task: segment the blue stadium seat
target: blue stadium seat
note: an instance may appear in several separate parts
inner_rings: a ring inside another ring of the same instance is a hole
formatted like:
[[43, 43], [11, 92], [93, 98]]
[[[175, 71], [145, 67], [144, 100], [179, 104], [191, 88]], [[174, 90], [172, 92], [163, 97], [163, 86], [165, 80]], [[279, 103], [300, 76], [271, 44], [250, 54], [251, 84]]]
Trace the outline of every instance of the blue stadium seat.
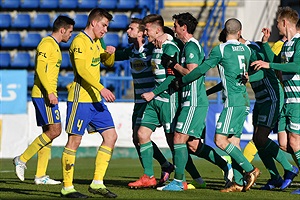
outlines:
[[121, 43], [121, 47], [124, 48], [128, 47], [129, 46], [127, 33], [126, 32], [122, 34]]
[[100, 8], [111, 10], [116, 8], [117, 4], [118, 1], [116, 0], [101, 0], [98, 5], [99, 9]]
[[46, 0], [41, 0], [40, 3], [40, 8], [43, 9], [54, 9], [58, 8], [59, 0], [50, 0], [52, 1]]
[[6, 68], [10, 66], [11, 59], [10, 57], [10, 53], [8, 52], [0, 52], [0, 68]]
[[80, 0], [82, 1], [78, 3], [78, 8], [81, 9], [91, 9], [97, 7], [98, 0]]
[[27, 75], [27, 87], [32, 88], [34, 84], [34, 74], [36, 73], [32, 72], [28, 72]]
[[118, 47], [119, 43], [119, 37], [117, 33], [106, 33], [103, 38], [106, 45], [107, 46], [111, 46]]
[[67, 73], [63, 75], [60, 74], [58, 80], [58, 87], [65, 88], [71, 83], [72, 83], [74, 79], [74, 75], [73, 72], [68, 72], [70, 73]]
[[62, 55], [62, 62], [60, 68], [62, 69], [66, 69], [70, 68], [71, 70], [71, 65], [69, 53], [67, 52], [63, 52]]
[[77, 29], [84, 29], [86, 25], [88, 17], [88, 15], [86, 14], [76, 14], [74, 18], [75, 24], [74, 28]]
[[68, 9], [76, 9], [77, 7], [78, 1], [76, 0], [60, 0], [59, 7], [59, 8]]
[[20, 8], [27, 9], [38, 9], [39, 7], [39, 2], [41, 1], [37, 0], [22, 0], [20, 6]]
[[61, 48], [62, 48], [66, 49], [70, 47], [70, 45], [74, 38], [78, 33], [74, 32], [73, 32], [71, 36], [71, 37], [67, 43], [62, 42], [59, 44]]
[[20, 4], [20, 0], [2, 0], [2, 1], [1, 5], [3, 9], [15, 9], [19, 8]]
[[117, 8], [120, 9], [132, 9], [136, 7], [136, 2], [138, 1], [134, 0], [119, 0], [118, 5], [117, 3]]
[[110, 22], [109, 26], [110, 28], [119, 29], [127, 29], [128, 27], [128, 19], [127, 15], [123, 14], [114, 14], [113, 17], [113, 21]]
[[3, 29], [8, 28], [11, 26], [11, 15], [7, 13], [0, 13], [0, 26], [1, 30], [3, 27]]
[[13, 58], [11, 63], [11, 67], [20, 68], [28, 68], [30, 65], [30, 54], [27, 52], [17, 52]]
[[143, 19], [144, 16], [140, 13], [133, 13], [132, 15], [131, 13], [131, 18], [134, 18]]
[[46, 29], [49, 27], [50, 27], [50, 16], [46, 13], [37, 13], [34, 17], [32, 23], [30, 25], [31, 28]]
[[13, 20], [11, 26], [13, 28], [28, 28], [31, 22], [31, 19], [29, 14], [25, 13], [18, 13], [14, 19]]
[[4, 36], [3, 41], [1, 46], [7, 48], [16, 48], [20, 46], [21, 42], [21, 37], [19, 33], [15, 33], [15, 32], [13, 33], [9, 32]]
[[138, 0], [138, 8], [142, 8], [140, 9], [146, 8], [151, 12], [149, 13], [154, 13], [155, 11], [155, 0]]
[[36, 48], [41, 40], [41, 35], [38, 33], [36, 33], [30, 32], [26, 34], [22, 42], [21, 43], [21, 47], [28, 48]]

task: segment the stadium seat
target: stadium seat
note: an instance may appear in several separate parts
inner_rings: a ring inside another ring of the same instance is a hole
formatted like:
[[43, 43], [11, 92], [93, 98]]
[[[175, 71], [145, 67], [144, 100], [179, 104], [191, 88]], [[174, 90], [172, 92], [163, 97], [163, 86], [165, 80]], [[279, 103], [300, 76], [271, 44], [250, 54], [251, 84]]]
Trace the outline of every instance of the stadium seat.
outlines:
[[27, 87], [32, 88], [34, 84], [34, 74], [36, 73], [32, 72], [28, 72], [27, 75]]
[[143, 19], [144, 16], [140, 13], [133, 13], [131, 16], [131, 18], [134, 18]]
[[20, 8], [27, 9], [38, 9], [39, 7], [39, 2], [41, 1], [37, 0], [21, 0]]
[[11, 25], [11, 15], [7, 13], [0, 13], [0, 28], [2, 29], [9, 28]]
[[84, 29], [86, 25], [88, 17], [88, 15], [86, 14], [76, 14], [74, 18], [75, 24], [74, 28], [77, 29]]
[[13, 33], [9, 32], [4, 36], [3, 41], [1, 46], [5, 48], [16, 48], [20, 46], [21, 42], [21, 37], [19, 33], [15, 33], [15, 32]]
[[36, 48], [39, 43], [41, 40], [41, 35], [38, 33], [32, 33], [30, 32], [26, 34], [22, 42], [21, 43], [21, 47], [28, 48]]
[[80, 0], [82, 1], [78, 3], [78, 8], [81, 9], [91, 9], [97, 7], [98, 0]]
[[41, 0], [40, 3], [40, 8], [43, 9], [54, 9], [58, 8], [59, 0], [50, 0], [52, 1], [46, 0]]
[[155, 0], [138, 0], [138, 8], [142, 8], [140, 9], [146, 8], [151, 12], [149, 13], [154, 13], [155, 11]]
[[136, 0], [119, 0], [118, 5], [117, 3], [117, 8], [120, 9], [134, 9], [136, 6]]
[[10, 53], [8, 52], [0, 52], [0, 68], [6, 68], [10, 66], [11, 59], [10, 57]]
[[127, 29], [128, 27], [128, 19], [127, 15], [123, 14], [114, 14], [113, 17], [113, 21], [110, 22], [109, 27], [109, 28], [118, 29]]
[[116, 0], [101, 0], [98, 5], [99, 9], [100, 8], [111, 10], [116, 8], [117, 4], [118, 1]]
[[61, 48], [66, 49], [67, 49], [71, 46], [70, 45], [74, 38], [78, 33], [74, 32], [73, 32], [71, 36], [71, 37], [67, 43], [62, 42], [59, 44]]
[[117, 33], [106, 33], [103, 38], [106, 45], [107, 46], [111, 46], [118, 47], [119, 43], [119, 37]]
[[62, 55], [62, 62], [60, 68], [62, 69], [66, 69], [71, 68], [71, 66], [70, 57], [68, 52], [63, 52]]
[[74, 76], [73, 72], [68, 72], [63, 75], [60, 74], [58, 80], [58, 87], [62, 88], [66, 88], [69, 84], [73, 82], [74, 78]]
[[25, 13], [18, 13], [12, 21], [11, 27], [14, 28], [28, 28], [31, 22], [31, 19], [29, 14]]
[[32, 23], [30, 25], [31, 28], [44, 29], [48, 29], [46, 28], [50, 27], [50, 16], [46, 13], [37, 13], [34, 17]]
[[122, 40], [121, 44], [121, 47], [124, 48], [128, 47], [129, 46], [127, 32], [126, 32], [122, 34], [121, 42]]
[[60, 0], [59, 7], [59, 8], [68, 9], [76, 9], [77, 7], [78, 1], [76, 0]]
[[20, 68], [28, 68], [30, 65], [30, 54], [27, 52], [17, 52], [13, 58], [11, 63], [11, 67]]
[[4, 9], [15, 9], [19, 8], [20, 4], [20, 0], [2, 0], [1, 7]]

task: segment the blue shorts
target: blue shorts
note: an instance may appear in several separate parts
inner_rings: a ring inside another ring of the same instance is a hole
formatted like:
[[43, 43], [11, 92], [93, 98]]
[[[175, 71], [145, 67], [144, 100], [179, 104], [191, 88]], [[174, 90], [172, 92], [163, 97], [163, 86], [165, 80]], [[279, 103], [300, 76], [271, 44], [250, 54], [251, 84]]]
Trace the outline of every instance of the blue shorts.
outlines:
[[113, 128], [114, 128], [114, 123], [111, 115], [106, 105], [105, 105], [102, 100], [101, 102], [93, 103], [85, 103], [71, 102], [67, 102], [67, 106], [66, 127], [66, 132], [70, 134], [72, 134], [83, 135], [86, 128], [88, 132], [93, 132], [97, 131], [97, 132], [101, 133], [106, 130]]
[[45, 98], [32, 98], [32, 101], [34, 105], [36, 113], [36, 116], [37, 126], [44, 126], [50, 124], [61, 123], [60, 110], [59, 112], [58, 104], [55, 105], [46, 103], [44, 99]]

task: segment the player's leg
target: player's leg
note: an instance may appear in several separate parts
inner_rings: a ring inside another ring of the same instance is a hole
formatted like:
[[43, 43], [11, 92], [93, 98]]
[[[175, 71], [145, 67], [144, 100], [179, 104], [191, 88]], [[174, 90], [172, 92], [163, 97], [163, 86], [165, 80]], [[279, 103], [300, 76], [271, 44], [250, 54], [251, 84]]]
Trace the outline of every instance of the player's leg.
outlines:
[[[232, 158], [233, 162], [232, 168], [236, 168], [234, 161], [241, 167], [245, 170], [247, 179], [248, 179], [247, 184], [244, 189], [248, 190], [254, 183], [259, 174], [259, 169], [253, 167], [249, 161], [245, 158], [240, 149], [229, 141], [228, 138], [229, 135], [234, 135], [239, 138], [242, 131], [243, 125], [250, 107], [242, 106], [240, 107], [230, 107], [224, 108], [221, 114], [217, 123], [217, 126], [215, 138], [215, 142], [217, 146], [228, 154]], [[242, 185], [237, 184], [241, 187]]]
[[[14, 158], [13, 162], [16, 167], [16, 174], [20, 180], [24, 181], [24, 172], [26, 168], [26, 162], [30, 159], [41, 149], [49, 143], [51, 143], [53, 139], [59, 136], [61, 132], [61, 122], [59, 110], [57, 105], [51, 106], [45, 103], [44, 98], [33, 98], [32, 100], [35, 107], [36, 113], [37, 126], [43, 126], [43, 133], [36, 138], [27, 148], [21, 155]], [[49, 153], [48, 156], [49, 159]]]
[[244, 149], [243, 154], [250, 163], [252, 162], [254, 158], [257, 153], [257, 149], [253, 141], [254, 140], [250, 140], [247, 144]]
[[81, 142], [82, 137], [86, 128], [91, 120], [91, 110], [93, 107], [91, 103], [79, 103], [67, 102], [66, 128], [66, 132], [68, 133], [68, 140], [66, 145], [64, 148], [62, 156], [62, 166], [63, 182], [63, 186], [61, 190], [61, 196], [69, 198], [87, 198], [87, 196], [76, 191], [73, 184], [74, 171], [76, 155], [76, 152]]

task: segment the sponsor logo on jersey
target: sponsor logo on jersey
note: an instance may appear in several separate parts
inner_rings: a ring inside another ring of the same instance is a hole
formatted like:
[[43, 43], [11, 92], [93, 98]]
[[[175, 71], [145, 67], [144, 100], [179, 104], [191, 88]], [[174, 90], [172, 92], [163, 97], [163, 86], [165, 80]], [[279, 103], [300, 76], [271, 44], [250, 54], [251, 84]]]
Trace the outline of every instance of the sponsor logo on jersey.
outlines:
[[295, 124], [297, 123], [290, 122], [290, 128], [294, 130], [300, 130], [300, 124]]
[[137, 59], [132, 62], [132, 67], [134, 70], [139, 71], [143, 70], [146, 66], [146, 64], [141, 60]]
[[192, 53], [190, 53], [189, 56], [190, 59], [194, 58], [194, 54]]
[[267, 118], [267, 116], [265, 115], [258, 115], [258, 121], [262, 122], [266, 122]]

